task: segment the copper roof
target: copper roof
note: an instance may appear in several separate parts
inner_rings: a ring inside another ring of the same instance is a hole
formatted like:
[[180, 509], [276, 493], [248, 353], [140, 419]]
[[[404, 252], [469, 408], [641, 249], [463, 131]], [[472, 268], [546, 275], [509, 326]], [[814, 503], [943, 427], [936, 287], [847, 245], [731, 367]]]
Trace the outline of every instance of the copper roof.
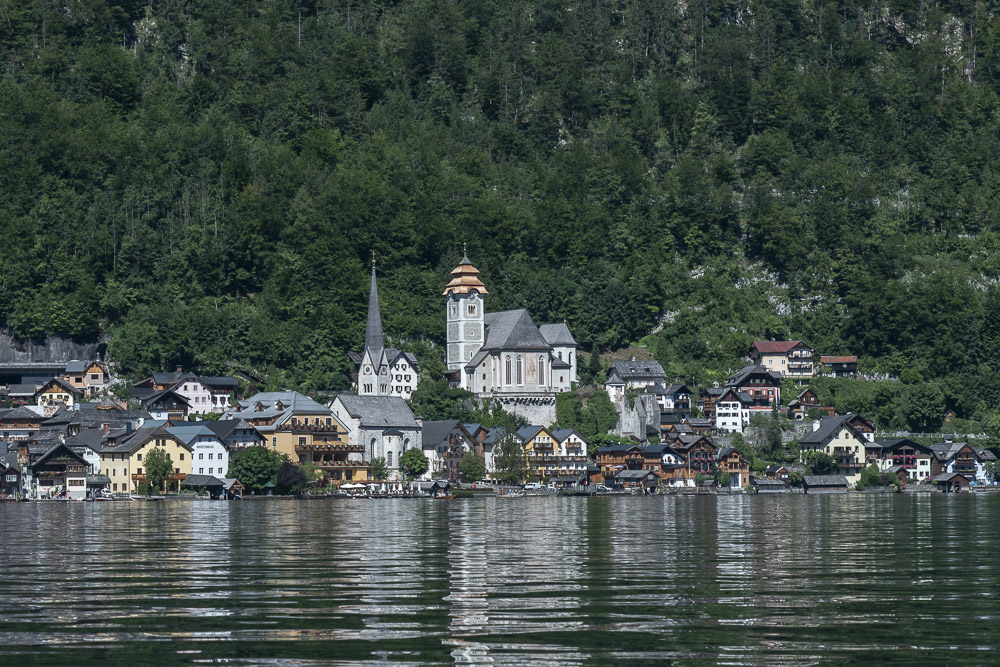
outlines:
[[466, 294], [473, 290], [481, 294], [488, 294], [484, 284], [480, 280], [478, 276], [479, 270], [473, 266], [467, 258], [463, 256], [461, 263], [450, 272], [453, 277], [446, 287], [442, 294], [446, 296], [450, 294]]

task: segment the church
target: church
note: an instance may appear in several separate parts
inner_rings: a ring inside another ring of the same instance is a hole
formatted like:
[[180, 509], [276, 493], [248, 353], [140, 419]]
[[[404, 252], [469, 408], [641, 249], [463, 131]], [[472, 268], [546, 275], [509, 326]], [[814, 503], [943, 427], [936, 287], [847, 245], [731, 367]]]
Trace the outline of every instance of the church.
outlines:
[[556, 395], [577, 383], [577, 345], [565, 323], [536, 325], [525, 309], [486, 313], [485, 302], [488, 292], [467, 256], [463, 256], [459, 265], [451, 271], [451, 279], [443, 293], [447, 300], [447, 367], [449, 380], [453, 386], [468, 390], [480, 398], [492, 398], [510, 412], [521, 415], [532, 424], [548, 426], [556, 420]]
[[419, 367], [415, 356], [391, 347], [385, 348], [379, 303], [374, 261], [373, 259], [364, 351], [349, 353], [349, 358], [356, 366], [354, 377], [357, 394], [361, 396], [388, 396], [409, 399], [419, 383]]

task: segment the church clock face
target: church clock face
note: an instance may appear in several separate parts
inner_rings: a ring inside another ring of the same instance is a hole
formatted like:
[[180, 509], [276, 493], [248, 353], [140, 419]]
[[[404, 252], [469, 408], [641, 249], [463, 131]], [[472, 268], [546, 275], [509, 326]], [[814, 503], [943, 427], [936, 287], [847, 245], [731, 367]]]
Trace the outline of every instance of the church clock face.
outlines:
[[478, 297], [478, 295], [475, 291], [471, 291], [473, 292], [470, 292], [470, 301], [476, 301]]
[[371, 367], [369, 366], [365, 366], [364, 371], [366, 374], [370, 374], [371, 372]]

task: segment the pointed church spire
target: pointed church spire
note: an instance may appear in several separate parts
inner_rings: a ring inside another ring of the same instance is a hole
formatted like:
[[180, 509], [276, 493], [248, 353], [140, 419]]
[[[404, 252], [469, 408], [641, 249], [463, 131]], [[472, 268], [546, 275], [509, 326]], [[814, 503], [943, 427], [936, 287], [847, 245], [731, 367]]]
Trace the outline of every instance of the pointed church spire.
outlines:
[[384, 345], [383, 333], [379, 305], [375, 269], [375, 259], [373, 251], [371, 281], [365, 341], [365, 350], [370, 352], [373, 363], [378, 364]]

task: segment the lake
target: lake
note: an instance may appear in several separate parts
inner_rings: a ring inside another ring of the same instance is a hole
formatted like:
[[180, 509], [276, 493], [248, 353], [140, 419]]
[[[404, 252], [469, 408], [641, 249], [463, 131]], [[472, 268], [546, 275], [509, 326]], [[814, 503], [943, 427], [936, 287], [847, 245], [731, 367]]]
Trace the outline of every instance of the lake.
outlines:
[[866, 495], [837, 496], [533, 497], [516, 499], [247, 501], [237, 502], [25, 503], [0, 505], [0, 664], [358, 664], [633, 664], [637, 662], [809, 663], [818, 661], [996, 663], [1000, 641], [1000, 495]]

